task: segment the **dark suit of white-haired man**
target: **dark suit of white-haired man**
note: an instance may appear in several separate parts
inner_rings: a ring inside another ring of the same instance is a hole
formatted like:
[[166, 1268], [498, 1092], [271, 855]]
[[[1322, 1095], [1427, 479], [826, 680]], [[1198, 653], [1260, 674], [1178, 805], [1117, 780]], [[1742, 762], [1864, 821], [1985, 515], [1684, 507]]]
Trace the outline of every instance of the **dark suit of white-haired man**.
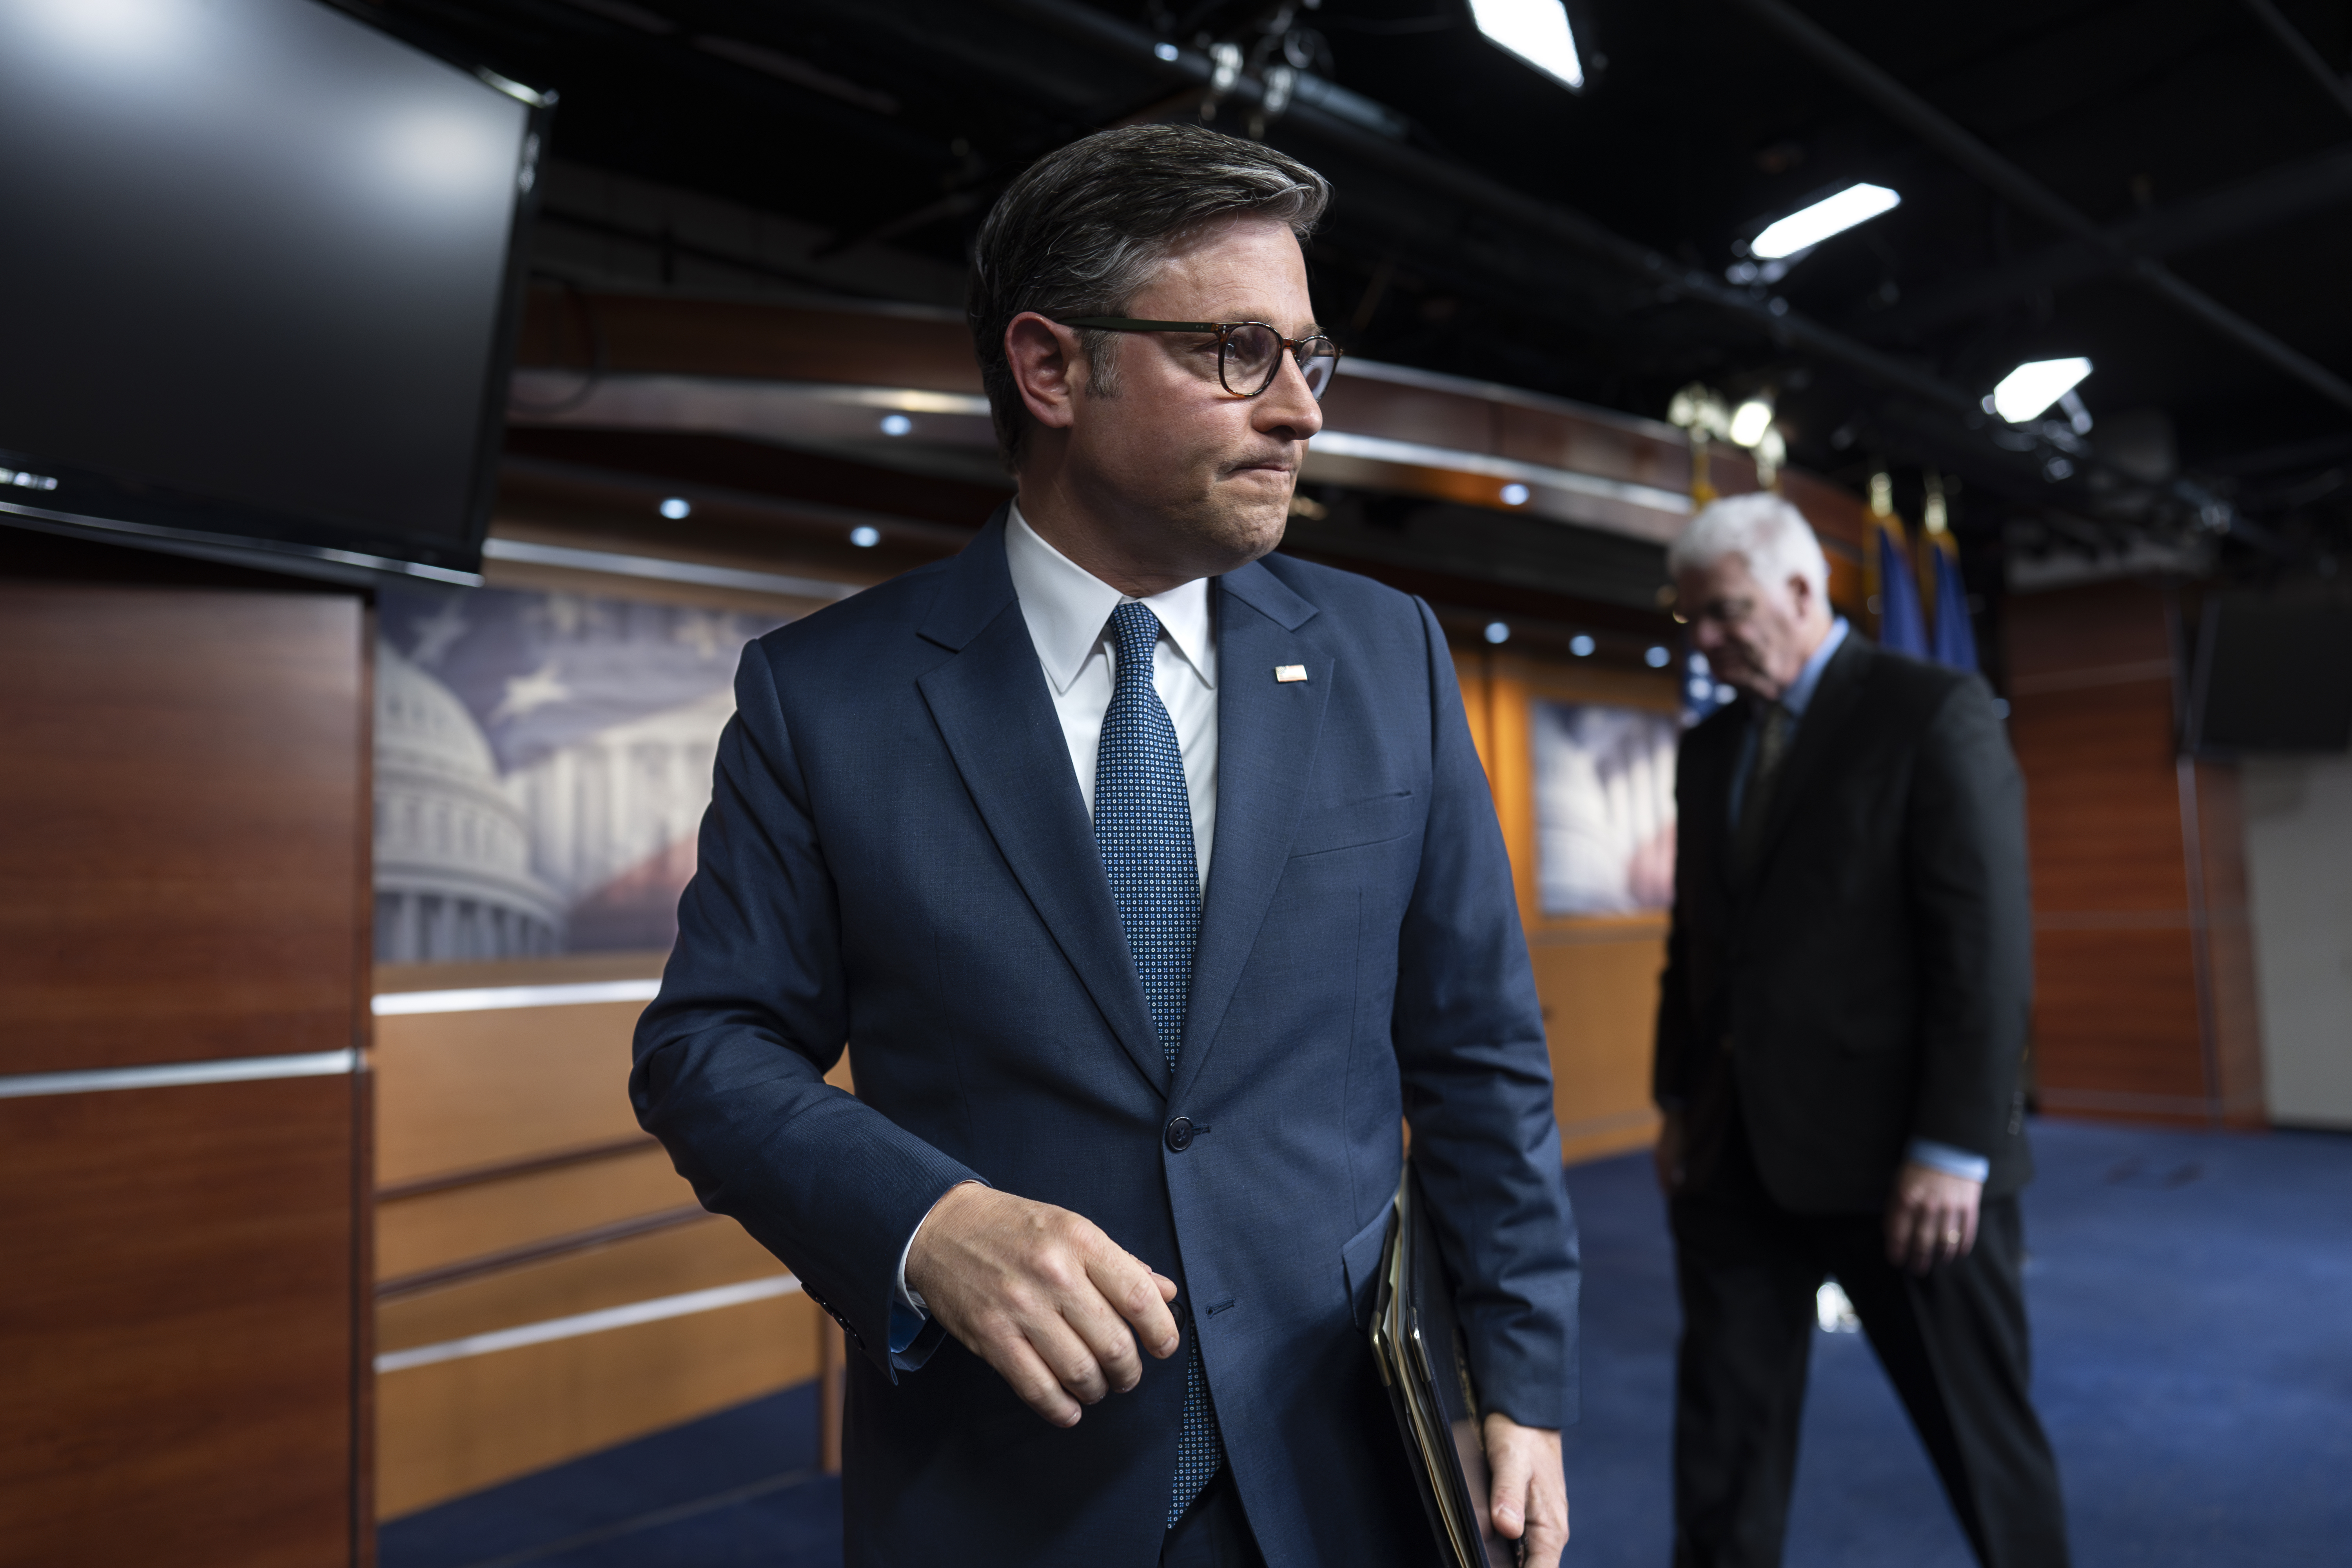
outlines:
[[2031, 1402], [2017, 1193], [2030, 1176], [2021, 1074], [2032, 982], [2021, 781], [1990, 692], [1980, 677], [1877, 650], [1832, 614], [1822, 548], [1799, 511], [1777, 495], [1717, 500], [1699, 514], [1669, 554], [1679, 605], [1717, 676], [1742, 695], [1686, 733], [1679, 754], [1676, 893], [1656, 1037], [1654, 1091], [1665, 1117], [1656, 1161], [1670, 1204], [1683, 1312], [1674, 1447], [1677, 1568], [1767, 1568], [1780, 1562], [1818, 1289], [1832, 1277], [1843, 1288], [1923, 1440], [1971, 1546], [1988, 1568], [2059, 1568], [2068, 1557], [2055, 1465]]

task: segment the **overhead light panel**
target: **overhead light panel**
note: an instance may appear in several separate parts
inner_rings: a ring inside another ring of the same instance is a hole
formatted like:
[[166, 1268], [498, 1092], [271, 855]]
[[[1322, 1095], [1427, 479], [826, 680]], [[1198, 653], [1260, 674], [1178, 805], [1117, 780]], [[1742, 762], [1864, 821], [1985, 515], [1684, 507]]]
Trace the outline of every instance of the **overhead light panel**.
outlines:
[[2011, 424], [2021, 424], [2037, 417], [2066, 395], [2093, 372], [2092, 361], [2083, 356], [2022, 363], [2011, 372], [1996, 387], [1990, 400], [1991, 410]]
[[1856, 184], [1774, 222], [1759, 234], [1749, 247], [1756, 258], [1768, 260], [1787, 258], [1819, 244], [1835, 235], [1901, 205], [1901, 195], [1890, 188], [1866, 183]]
[[1471, 0], [1471, 10], [1477, 27], [1490, 40], [1574, 91], [1581, 91], [1586, 82], [1585, 73], [1562, 0]]

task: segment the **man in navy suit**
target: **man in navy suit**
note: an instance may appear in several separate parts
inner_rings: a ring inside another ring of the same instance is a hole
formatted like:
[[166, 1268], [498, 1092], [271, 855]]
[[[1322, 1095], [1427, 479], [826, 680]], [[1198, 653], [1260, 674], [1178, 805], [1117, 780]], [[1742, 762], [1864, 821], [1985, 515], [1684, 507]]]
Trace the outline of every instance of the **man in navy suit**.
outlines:
[[[710, 1209], [732, 1215], [789, 1266], [850, 1337], [844, 1493], [850, 1563], [1428, 1564], [1436, 1553], [1363, 1334], [1407, 1121], [1457, 1290], [1492, 1464], [1494, 1522], [1549, 1568], [1569, 1532], [1558, 1428], [1573, 1417], [1576, 1263], [1541, 1025], [1504, 850], [1438, 623], [1420, 602], [1354, 576], [1273, 556], [1336, 353], [1315, 329], [1299, 243], [1328, 196], [1320, 175], [1273, 150], [1188, 126], [1106, 132], [1045, 158], [1005, 193], [978, 242], [971, 312], [984, 378], [1019, 494], [965, 551], [770, 635], [746, 650], [674, 955], [637, 1034], [633, 1100]], [[856, 1098], [823, 1081], [846, 1044], [855, 1050]]]

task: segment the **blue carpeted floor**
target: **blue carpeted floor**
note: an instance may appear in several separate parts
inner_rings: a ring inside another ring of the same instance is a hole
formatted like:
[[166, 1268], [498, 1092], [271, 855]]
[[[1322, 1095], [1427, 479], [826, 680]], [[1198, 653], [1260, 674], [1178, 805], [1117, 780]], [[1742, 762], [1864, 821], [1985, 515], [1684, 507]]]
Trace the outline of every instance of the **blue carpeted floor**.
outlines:
[[[2081, 1568], [2267, 1568], [2352, 1563], [2352, 1137], [2296, 1132], [2235, 1138], [2045, 1121], [2034, 1132], [2042, 1175], [2027, 1194], [2029, 1280], [2037, 1341], [2037, 1396], [2062, 1465]], [[803, 1388], [399, 1521], [382, 1531], [382, 1568], [830, 1568], [841, 1561], [837, 1485], [814, 1476], [812, 1395]], [[1663, 1568], [1669, 1542], [1667, 1457], [1675, 1310], [1661, 1205], [1642, 1156], [1578, 1167], [1570, 1173], [1586, 1246], [1584, 1419], [1567, 1443], [1579, 1568]], [[1791, 1568], [1963, 1568], [1971, 1561], [1917, 1442], [1859, 1335], [1818, 1334], [1788, 1560]]]

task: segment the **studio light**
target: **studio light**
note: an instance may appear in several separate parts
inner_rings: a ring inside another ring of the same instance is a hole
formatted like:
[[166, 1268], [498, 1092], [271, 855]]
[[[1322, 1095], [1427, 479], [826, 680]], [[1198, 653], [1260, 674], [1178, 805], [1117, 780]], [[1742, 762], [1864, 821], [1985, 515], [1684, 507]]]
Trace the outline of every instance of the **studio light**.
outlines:
[[1768, 260], [1790, 257], [1901, 205], [1901, 196], [1890, 188], [1860, 183], [1777, 221], [1764, 229], [1749, 246], [1754, 257]]
[[1996, 387], [1990, 398], [1990, 409], [2011, 424], [2021, 424], [2037, 417], [2069, 393], [2093, 372], [2092, 362], [2084, 356], [2022, 363], [2011, 372]]
[[1500, 645], [1509, 640], [1510, 629], [1504, 622], [1496, 621], [1488, 624], [1484, 629], [1485, 639], [1491, 645]]
[[1471, 10], [1478, 29], [1490, 40], [1576, 92], [1585, 86], [1585, 74], [1562, 0], [1471, 0]]
[[1585, 634], [1576, 634], [1570, 641], [1570, 653], [1580, 658], [1591, 657], [1594, 653], [1596, 647], [1595, 639]]
[[1753, 448], [1762, 442], [1771, 425], [1774, 411], [1772, 403], [1769, 398], [1752, 397], [1739, 405], [1731, 416], [1728, 432], [1731, 441], [1743, 447]]
[[691, 504], [683, 498], [671, 497], [661, 501], [658, 508], [660, 515], [670, 520], [680, 520], [688, 516], [691, 510]]
[[853, 545], [861, 548], [871, 548], [879, 544], [881, 537], [878, 530], [869, 525], [861, 525], [853, 529], [849, 536]]

